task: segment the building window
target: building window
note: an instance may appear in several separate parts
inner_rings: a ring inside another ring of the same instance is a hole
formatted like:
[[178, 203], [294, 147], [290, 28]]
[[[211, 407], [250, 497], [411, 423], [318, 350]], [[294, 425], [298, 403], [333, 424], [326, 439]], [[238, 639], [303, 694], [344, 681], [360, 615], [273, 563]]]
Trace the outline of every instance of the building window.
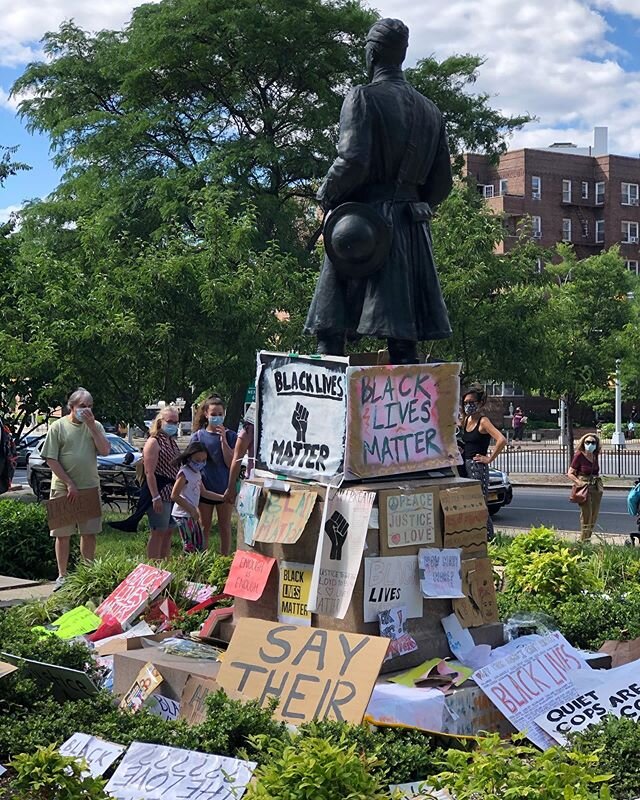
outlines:
[[586, 219], [581, 222], [581, 229], [582, 237], [584, 238], [588, 238], [589, 234], [589, 223]]
[[639, 188], [638, 184], [627, 183], [623, 182], [621, 185], [622, 189], [621, 196], [621, 205], [630, 205], [639, 206]]
[[532, 176], [531, 180], [531, 184], [532, 198], [535, 199], [541, 199], [541, 178], [538, 176]]
[[572, 184], [571, 180], [563, 179], [562, 184], [562, 203], [571, 203], [572, 199]]
[[571, 242], [571, 219], [565, 217], [562, 222], [562, 242]]
[[637, 276], [639, 275], [638, 266], [638, 260], [625, 260], [625, 264], [628, 270], [635, 274]]
[[483, 188], [483, 194], [485, 199], [493, 198], [494, 196], [494, 187], [491, 183], [490, 185], [484, 185]]
[[605, 220], [596, 220], [595, 227], [595, 239], [596, 243], [604, 243], [604, 230]]
[[532, 233], [532, 237], [538, 239], [542, 237], [541, 222], [541, 216], [532, 216], [531, 219]]
[[583, 181], [581, 185], [581, 195], [582, 199], [588, 199], [589, 197], [589, 182]]
[[605, 198], [605, 182], [596, 182], [595, 187], [595, 199], [596, 205], [600, 205], [604, 204]]
[[499, 193], [500, 195], [504, 195], [508, 194], [508, 180], [506, 179], [500, 179], [499, 184]]
[[622, 242], [634, 244], [638, 243], [639, 239], [639, 223], [631, 221], [622, 221]]

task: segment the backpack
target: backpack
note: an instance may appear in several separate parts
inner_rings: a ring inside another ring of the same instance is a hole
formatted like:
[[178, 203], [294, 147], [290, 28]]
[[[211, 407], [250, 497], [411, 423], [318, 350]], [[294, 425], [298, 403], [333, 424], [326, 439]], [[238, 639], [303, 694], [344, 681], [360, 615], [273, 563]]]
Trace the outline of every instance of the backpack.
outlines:
[[627, 510], [630, 515], [637, 516], [640, 514], [640, 481], [629, 491], [627, 498]]
[[9, 428], [4, 423], [0, 422], [0, 494], [6, 492], [10, 489], [15, 472], [17, 460], [17, 449], [15, 441]]

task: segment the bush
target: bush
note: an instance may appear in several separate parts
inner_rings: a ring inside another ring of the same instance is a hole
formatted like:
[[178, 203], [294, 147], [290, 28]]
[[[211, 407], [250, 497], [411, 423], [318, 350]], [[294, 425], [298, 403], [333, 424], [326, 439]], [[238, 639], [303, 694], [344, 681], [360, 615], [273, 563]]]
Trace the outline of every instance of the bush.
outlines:
[[62, 756], [53, 745], [46, 747], [39, 747], [34, 752], [18, 755], [9, 765], [17, 772], [11, 783], [11, 788], [21, 800], [85, 800], [108, 800], [109, 796], [105, 792], [106, 781], [100, 778], [82, 777], [82, 770], [87, 767], [85, 762], [78, 762], [74, 757]]
[[601, 769], [614, 774], [610, 786], [615, 800], [632, 800], [637, 797], [640, 787], [640, 724], [630, 719], [608, 717], [605, 721], [583, 732], [572, 737], [571, 745], [577, 752], [588, 753], [599, 752]]
[[[57, 575], [57, 569], [54, 550], [54, 544], [50, 536], [47, 521], [46, 510], [44, 506], [12, 500], [1, 500], [0, 505], [0, 574], [27, 579], [54, 579]], [[73, 537], [75, 544], [72, 550], [70, 561], [71, 567], [78, 561], [77, 537]]]

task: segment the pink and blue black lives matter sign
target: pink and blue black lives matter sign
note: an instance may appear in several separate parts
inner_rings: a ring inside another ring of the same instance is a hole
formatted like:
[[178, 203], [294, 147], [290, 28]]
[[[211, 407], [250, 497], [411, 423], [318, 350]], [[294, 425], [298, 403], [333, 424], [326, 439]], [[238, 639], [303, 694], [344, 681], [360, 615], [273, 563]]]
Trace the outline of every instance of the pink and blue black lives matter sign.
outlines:
[[456, 442], [456, 427], [459, 405], [459, 381], [460, 365], [456, 363], [386, 366], [349, 367], [347, 374], [349, 392], [347, 422], [347, 442], [346, 469], [347, 477], [365, 478], [383, 475], [391, 475], [450, 467], [461, 462]]
[[257, 467], [277, 474], [322, 481], [342, 473], [344, 466], [347, 396], [347, 358], [318, 358], [262, 352], [258, 354], [257, 399]]

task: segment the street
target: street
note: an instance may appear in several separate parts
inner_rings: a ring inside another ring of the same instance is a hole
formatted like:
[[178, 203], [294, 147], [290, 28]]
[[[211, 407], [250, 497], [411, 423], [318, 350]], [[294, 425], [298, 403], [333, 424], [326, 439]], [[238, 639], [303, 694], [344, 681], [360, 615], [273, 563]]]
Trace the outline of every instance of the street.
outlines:
[[[569, 486], [557, 488], [514, 486], [512, 504], [501, 509], [494, 519], [496, 529], [516, 527], [525, 528], [542, 524], [562, 530], [579, 531], [579, 513], [578, 506], [568, 502]], [[626, 534], [636, 531], [635, 519], [626, 512], [626, 491], [609, 489], [604, 492], [597, 528], [600, 532]]]

